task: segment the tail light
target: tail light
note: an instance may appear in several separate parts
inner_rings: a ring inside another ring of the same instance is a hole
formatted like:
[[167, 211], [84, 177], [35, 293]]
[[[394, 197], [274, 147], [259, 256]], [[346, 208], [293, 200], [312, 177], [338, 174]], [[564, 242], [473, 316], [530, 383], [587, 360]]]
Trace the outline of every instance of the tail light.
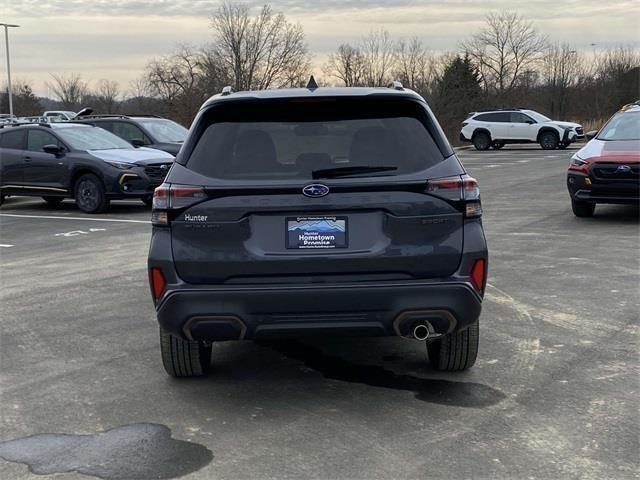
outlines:
[[154, 267], [149, 270], [149, 279], [151, 290], [154, 300], [159, 300], [165, 290], [166, 286], [166, 281], [162, 272], [160, 268]]
[[152, 206], [152, 224], [156, 226], [165, 226], [169, 225], [170, 219], [170, 212], [176, 210], [180, 210], [199, 202], [207, 197], [203, 187], [170, 184], [172, 185], [163, 184], [156, 188], [154, 192]]
[[470, 278], [471, 278], [471, 282], [477, 290], [481, 293], [483, 293], [485, 288], [486, 282], [486, 263], [484, 259], [477, 259], [472, 268]]
[[463, 213], [466, 218], [474, 218], [482, 216], [482, 210], [480, 200], [480, 193], [477, 181], [473, 178], [466, 174], [459, 176], [442, 178], [429, 181], [427, 185], [427, 193], [447, 200], [460, 206]]

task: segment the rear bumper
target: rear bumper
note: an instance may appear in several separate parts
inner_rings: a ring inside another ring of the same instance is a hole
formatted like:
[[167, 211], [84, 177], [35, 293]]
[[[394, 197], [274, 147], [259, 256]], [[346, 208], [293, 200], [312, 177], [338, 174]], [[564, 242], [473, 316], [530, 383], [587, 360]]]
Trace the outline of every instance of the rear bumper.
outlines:
[[442, 334], [462, 329], [478, 319], [481, 311], [481, 298], [471, 285], [462, 281], [443, 282], [427, 281], [415, 281], [295, 286], [290, 285], [268, 286], [217, 287], [197, 286], [172, 290], [168, 289], [157, 306], [157, 315], [160, 325], [172, 334], [189, 339], [216, 341], [305, 335], [376, 336], [393, 335], [408, 336], [417, 323], [428, 322], [436, 333]]

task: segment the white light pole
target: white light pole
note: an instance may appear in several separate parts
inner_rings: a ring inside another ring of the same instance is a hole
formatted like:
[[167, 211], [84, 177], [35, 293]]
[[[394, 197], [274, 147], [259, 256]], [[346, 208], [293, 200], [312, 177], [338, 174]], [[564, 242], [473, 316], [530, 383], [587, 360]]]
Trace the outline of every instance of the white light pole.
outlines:
[[5, 31], [6, 57], [7, 67], [8, 85], [8, 89], [9, 111], [10, 119], [13, 119], [13, 114], [12, 91], [11, 79], [10, 62], [10, 53], [9, 49], [8, 28], [15, 28], [19, 27], [19, 25], [0, 23], [0, 26], [3, 26]]

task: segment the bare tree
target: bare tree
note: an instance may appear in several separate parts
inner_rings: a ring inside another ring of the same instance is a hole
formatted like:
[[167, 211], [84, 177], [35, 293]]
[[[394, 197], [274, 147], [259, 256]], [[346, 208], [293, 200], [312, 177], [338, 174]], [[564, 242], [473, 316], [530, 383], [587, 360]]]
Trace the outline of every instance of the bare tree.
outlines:
[[208, 46], [201, 49], [200, 54], [200, 66], [202, 78], [201, 87], [205, 98], [220, 92], [223, 87], [232, 83], [229, 73], [226, 69], [225, 62], [219, 58], [217, 49]]
[[565, 116], [570, 92], [573, 85], [578, 81], [581, 63], [578, 52], [572, 48], [569, 44], [560, 44], [556, 43], [549, 46], [544, 57], [542, 68], [543, 81], [549, 96], [549, 111], [554, 118], [559, 118]]
[[128, 93], [130, 98], [139, 98], [146, 97], [150, 96], [150, 88], [148, 80], [146, 74], [140, 77], [129, 82], [129, 88]]
[[492, 12], [486, 16], [486, 26], [479, 32], [473, 35], [470, 40], [461, 44], [464, 50], [475, 64], [480, 74], [485, 89], [500, 94], [510, 91], [516, 87], [527, 71], [533, 70], [546, 48], [546, 37], [539, 34], [531, 22], [524, 20], [519, 14], [511, 12]]
[[640, 52], [632, 47], [619, 46], [619, 47], [607, 50], [595, 57], [595, 75], [602, 80], [606, 80], [617, 79], [626, 75], [630, 72], [640, 67]]
[[236, 90], [263, 89], [290, 85], [294, 79], [300, 76], [300, 72], [308, 70], [310, 62], [302, 28], [299, 24], [290, 24], [282, 14], [275, 14], [269, 5], [265, 5], [255, 17], [251, 17], [249, 5], [224, 2], [211, 19], [211, 27], [214, 32], [216, 57], [223, 62]]
[[391, 82], [390, 76], [394, 67], [395, 55], [395, 45], [387, 31], [380, 29], [372, 32], [362, 40], [360, 49], [364, 59], [364, 81], [367, 86], [385, 86]]
[[194, 93], [200, 79], [201, 73], [201, 55], [189, 46], [184, 45], [179, 47], [175, 53], [153, 60], [147, 65], [147, 82], [151, 93], [170, 103], [174, 101], [178, 96], [190, 95]]
[[204, 100], [209, 96], [220, 91], [222, 84], [226, 79], [224, 72], [220, 67], [221, 63], [215, 56], [214, 51], [204, 49], [198, 50], [188, 46], [181, 46], [175, 53], [153, 60], [147, 65], [145, 78], [146, 90], [152, 96], [162, 101], [167, 106], [167, 114], [171, 114], [184, 124], [188, 124], [191, 120]]
[[401, 39], [397, 42], [395, 70], [395, 76], [406, 86], [418, 91], [427, 91], [435, 80], [436, 76], [436, 71], [433, 59], [416, 36], [408, 40]]
[[61, 75], [51, 74], [52, 81], [46, 83], [47, 86], [61, 103], [63, 108], [68, 109], [78, 109], [81, 105], [88, 93], [88, 84], [82, 78], [80, 74], [72, 73], [67, 76]]
[[336, 52], [329, 55], [327, 62], [323, 67], [324, 73], [328, 76], [337, 78], [347, 87], [363, 86], [364, 80], [364, 69], [365, 63], [364, 56], [359, 48], [346, 44], [341, 44], [338, 48]]
[[98, 81], [97, 87], [93, 94], [94, 108], [101, 113], [114, 113], [117, 111], [120, 104], [120, 91], [118, 82], [106, 79], [102, 79]]

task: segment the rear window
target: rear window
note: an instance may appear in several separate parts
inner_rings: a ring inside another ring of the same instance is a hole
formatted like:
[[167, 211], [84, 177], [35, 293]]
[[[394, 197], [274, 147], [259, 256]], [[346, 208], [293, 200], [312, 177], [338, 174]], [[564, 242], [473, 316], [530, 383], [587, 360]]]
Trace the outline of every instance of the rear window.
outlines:
[[401, 101], [326, 99], [296, 99], [284, 101], [235, 102], [214, 107], [204, 116], [196, 130], [202, 132], [187, 162], [187, 168], [210, 177], [225, 179], [311, 179], [314, 171], [346, 167], [394, 167], [387, 171], [370, 172], [372, 176], [407, 174], [424, 170], [440, 162], [445, 158], [433, 136], [440, 134], [424, 108], [415, 102]]

